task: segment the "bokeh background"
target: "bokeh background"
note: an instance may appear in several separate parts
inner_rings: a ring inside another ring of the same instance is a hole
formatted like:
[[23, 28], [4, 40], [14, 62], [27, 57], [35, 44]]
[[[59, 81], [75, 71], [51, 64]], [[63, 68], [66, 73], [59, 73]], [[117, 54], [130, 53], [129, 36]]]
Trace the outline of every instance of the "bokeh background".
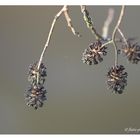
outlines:
[[[36, 110], [25, 105], [24, 94], [29, 84], [27, 80], [28, 66], [38, 60], [44, 45], [53, 19], [56, 13], [60, 10], [61, 6], [0, 6], [0, 133], [3, 134], [103, 134], [127, 134], [124, 129], [127, 128], [140, 128], [140, 92], [139, 88], [140, 78], [140, 65], [129, 64], [124, 57], [120, 56], [118, 61], [125, 66], [128, 73], [128, 85], [125, 91], [122, 95], [113, 94], [110, 90], [107, 90], [106, 79], [107, 72], [114, 62], [114, 54], [113, 47], [109, 47], [108, 55], [104, 57], [104, 61], [96, 66], [89, 66], [82, 63], [81, 58], [82, 52], [89, 44], [95, 40], [94, 37], [88, 29], [83, 21], [79, 6], [72, 6], [68, 8], [75, 28], [82, 34], [81, 39], [73, 35], [67, 25], [63, 15], [61, 16], [57, 22], [50, 45], [44, 58], [44, 62], [47, 66], [48, 75], [45, 87], [47, 88], [48, 94], [48, 101], [44, 104], [43, 108]], [[140, 6], [127, 6], [124, 18], [121, 27], [126, 37], [137, 37], [140, 43], [140, 32], [139, 28], [140, 22]], [[111, 35], [114, 26], [117, 20], [120, 10], [120, 6], [88, 6], [88, 9], [98, 31], [101, 33], [103, 24], [108, 12], [108, 8], [115, 8], [115, 18], [110, 26], [109, 35]]]

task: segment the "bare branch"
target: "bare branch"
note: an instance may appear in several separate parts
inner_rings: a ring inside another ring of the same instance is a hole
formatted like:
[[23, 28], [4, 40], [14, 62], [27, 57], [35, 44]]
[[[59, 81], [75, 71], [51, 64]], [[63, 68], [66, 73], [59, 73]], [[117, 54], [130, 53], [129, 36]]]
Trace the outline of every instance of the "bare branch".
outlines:
[[124, 13], [125, 6], [122, 6], [121, 12], [117, 23], [115, 27], [112, 35], [112, 39], [115, 40], [115, 38], [116, 32], [120, 25], [123, 17]]
[[64, 6], [64, 12], [63, 10], [64, 14], [64, 15], [68, 25], [68, 28], [69, 26], [73, 34], [78, 36], [78, 37], [82, 36], [78, 33], [80, 32], [76, 32], [72, 24], [72, 21], [69, 15], [68, 10], [68, 6]]
[[44, 54], [47, 49], [50, 42], [53, 31], [57, 20], [62, 14], [63, 12], [67, 21], [68, 25], [70, 28], [73, 34], [78, 36], [79, 38], [80, 34], [79, 33], [75, 31], [74, 27], [73, 27], [71, 19], [68, 13], [68, 6], [66, 5], [64, 6], [63, 7], [59, 12], [58, 12], [54, 18], [49, 32], [47, 40], [45, 44], [42, 52], [39, 60], [37, 69], [39, 70], [41, 64]]
[[39, 70], [40, 66], [41, 63], [45, 52], [48, 46], [53, 32], [55, 24], [57, 20], [61, 15], [63, 12], [65, 7], [63, 5], [63, 8], [58, 12], [54, 18], [49, 32], [47, 40], [45, 44], [42, 52], [39, 60], [37, 69]]
[[117, 30], [119, 27], [122, 21], [123, 16], [124, 14], [125, 6], [122, 6], [121, 10], [118, 21], [116, 25], [112, 34], [112, 41], [114, 42], [112, 42], [115, 49], [115, 65], [117, 65], [118, 61], [118, 53], [117, 46], [115, 40], [115, 38]]
[[87, 25], [87, 26], [91, 31], [94, 35], [96, 39], [103, 39], [101, 35], [97, 32], [95, 28], [92, 20], [87, 9], [86, 10], [86, 6], [82, 5], [81, 6], [81, 11], [83, 15], [83, 18]]
[[120, 28], [117, 28], [118, 31], [122, 37], [123, 40], [127, 47], [129, 46], [125, 37]]

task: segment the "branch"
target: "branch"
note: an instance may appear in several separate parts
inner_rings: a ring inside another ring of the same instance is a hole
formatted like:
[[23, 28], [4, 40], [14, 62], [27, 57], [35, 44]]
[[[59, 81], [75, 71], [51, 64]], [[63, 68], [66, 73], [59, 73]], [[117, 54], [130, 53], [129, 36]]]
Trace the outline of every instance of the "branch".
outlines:
[[43, 57], [45, 52], [48, 47], [49, 43], [51, 39], [52, 34], [55, 26], [55, 24], [57, 20], [61, 15], [63, 12], [65, 7], [63, 5], [63, 8], [58, 12], [54, 18], [49, 32], [48, 37], [43, 50], [42, 52], [39, 60], [37, 69], [39, 70]]
[[73, 34], [78, 36], [79, 38], [80, 34], [79, 33], [75, 31], [74, 27], [73, 27], [71, 19], [68, 13], [68, 6], [66, 5], [64, 6], [63, 7], [59, 12], [58, 12], [54, 18], [49, 32], [47, 40], [45, 44], [42, 52], [39, 60], [37, 69], [39, 70], [41, 63], [43, 59], [44, 54], [47, 49], [50, 42], [53, 31], [57, 20], [62, 14], [63, 12], [65, 16], [65, 17], [69, 27], [70, 27], [71, 30]]
[[87, 25], [87, 26], [91, 31], [94, 35], [96, 39], [103, 39], [101, 35], [98, 33], [94, 27], [92, 20], [87, 9], [86, 10], [86, 6], [81, 5], [81, 11], [83, 15], [83, 18]]
[[117, 23], [114, 29], [112, 36], [112, 40], [115, 40], [115, 37], [117, 30], [119, 27], [121, 23], [124, 13], [125, 6], [122, 6], [121, 12]]
[[119, 27], [122, 21], [123, 16], [124, 14], [125, 6], [122, 6], [119, 18], [117, 23], [114, 29], [112, 36], [112, 41], [115, 51], [115, 67], [118, 63], [118, 53], [117, 46], [115, 40], [115, 38], [117, 30]]
[[72, 21], [69, 15], [68, 10], [68, 6], [64, 6], [64, 12], [63, 10], [64, 14], [64, 15], [68, 25], [68, 28], [69, 26], [73, 34], [78, 36], [78, 37], [82, 36], [78, 33], [80, 32], [76, 32], [72, 24]]
[[124, 42], [125, 43], [128, 48], [129, 46], [125, 37], [120, 28], [117, 28], [118, 31], [122, 37]]

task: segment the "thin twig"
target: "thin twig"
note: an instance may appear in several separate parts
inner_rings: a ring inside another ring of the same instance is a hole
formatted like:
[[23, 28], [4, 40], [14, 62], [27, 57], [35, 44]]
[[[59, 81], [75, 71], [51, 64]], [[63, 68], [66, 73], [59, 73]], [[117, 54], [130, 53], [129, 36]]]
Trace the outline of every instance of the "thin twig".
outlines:
[[55, 24], [57, 20], [61, 15], [63, 12], [65, 7], [63, 5], [63, 8], [58, 12], [54, 18], [49, 32], [48, 37], [42, 52], [39, 60], [37, 69], [39, 70], [43, 57], [45, 52], [48, 47], [49, 43], [51, 39], [52, 34], [54, 29]]
[[113, 40], [110, 40], [105, 43], [103, 44], [102, 45], [100, 48], [101, 49], [107, 45], [113, 43]]
[[103, 39], [101, 35], [97, 32], [93, 24], [93, 22], [91, 18], [87, 9], [86, 10], [86, 6], [82, 5], [81, 6], [81, 11], [83, 15], [83, 18], [87, 25], [87, 26], [91, 31], [94, 35], [96, 39]]
[[44, 54], [47, 49], [50, 42], [51, 38], [55, 25], [56, 22], [59, 17], [60, 17], [63, 12], [65, 16], [65, 17], [69, 27], [70, 27], [71, 30], [73, 34], [78, 36], [79, 38], [80, 36], [80, 34], [79, 33], [75, 31], [74, 27], [73, 27], [71, 19], [68, 13], [68, 6], [66, 5], [64, 5], [62, 9], [58, 12], [54, 18], [49, 32], [47, 40], [45, 44], [42, 52], [39, 60], [37, 69], [39, 70], [41, 63], [43, 59]]
[[108, 37], [108, 35], [109, 27], [113, 20], [114, 16], [114, 9], [110, 8], [108, 11], [108, 15], [104, 23], [104, 25], [102, 31], [102, 37], [105, 39], [109, 38]]
[[68, 6], [66, 6], [68, 5], [64, 6], [64, 11], [63, 11], [65, 16], [66, 22], [67, 20], [68, 28], [69, 26], [73, 34], [78, 36], [78, 37], [82, 36], [78, 33], [80, 32], [76, 32], [72, 24], [72, 21], [69, 15], [68, 10]]
[[120, 28], [117, 28], [118, 31], [122, 37], [124, 42], [125, 43], [128, 48], [129, 46], [125, 37], [123, 33]]
[[112, 34], [112, 39], [113, 43], [112, 41], [115, 51], [115, 67], [118, 63], [118, 53], [117, 46], [115, 40], [116, 33], [118, 28], [119, 28], [120, 25], [124, 14], [125, 6], [122, 6], [121, 10], [118, 21], [116, 25]]
[[114, 29], [112, 36], [112, 39], [114, 42], [115, 38], [116, 32], [120, 25], [123, 17], [124, 13], [125, 6], [122, 6], [119, 18], [117, 23]]

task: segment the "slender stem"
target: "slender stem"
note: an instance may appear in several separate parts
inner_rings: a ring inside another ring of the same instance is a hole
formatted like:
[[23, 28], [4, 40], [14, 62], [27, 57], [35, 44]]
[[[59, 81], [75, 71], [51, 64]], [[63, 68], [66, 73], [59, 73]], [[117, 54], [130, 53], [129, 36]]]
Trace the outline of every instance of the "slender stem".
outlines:
[[124, 13], [125, 6], [122, 6], [119, 18], [117, 23], [114, 29], [112, 36], [112, 40], [115, 40], [115, 37], [117, 30], [119, 27], [121, 23]]
[[87, 10], [85, 5], [81, 5], [80, 8], [81, 6], [81, 11], [83, 15], [83, 18], [87, 25], [87, 26], [91, 31], [94, 35], [96, 39], [103, 39], [103, 38], [97, 31], [94, 26], [94, 23], [93, 23], [88, 11], [89, 10]]
[[124, 14], [125, 6], [122, 6], [119, 18], [117, 23], [114, 29], [112, 36], [113, 45], [115, 50], [115, 67], [118, 63], [118, 53], [117, 46], [115, 40], [116, 33], [118, 28], [119, 28], [120, 25]]
[[78, 36], [79, 38], [80, 36], [81, 35], [77, 32], [75, 30], [72, 24], [72, 21], [68, 13], [68, 6], [66, 5], [65, 4], [59, 12], [58, 12], [54, 18], [52, 23], [51, 26], [48, 36], [47, 40], [45, 44], [39, 60], [37, 68], [39, 70], [41, 63], [43, 59], [44, 54], [47, 49], [51, 39], [54, 28], [57, 20], [61, 15], [63, 12], [68, 25], [68, 28], [69, 26], [73, 34]]
[[125, 43], [127, 47], [129, 47], [126, 39], [120, 28], [117, 28], [118, 31], [122, 37], [124, 42]]
[[63, 10], [65, 18], [67, 22], [68, 27], [70, 28], [73, 34], [78, 36], [78, 37], [82, 36], [78, 33], [80, 32], [75, 31], [74, 27], [73, 27], [71, 18], [70, 18], [68, 10], [68, 6], [64, 6], [64, 12]]
[[63, 12], [65, 7], [64, 5], [63, 8], [58, 12], [54, 18], [49, 32], [47, 40], [45, 44], [42, 52], [39, 60], [37, 69], [39, 70], [43, 57], [46, 50], [47, 49], [50, 42], [51, 38], [55, 25], [55, 24], [57, 20]]
[[100, 48], [101, 49], [107, 45], [113, 43], [113, 40], [112, 39], [103, 44]]

